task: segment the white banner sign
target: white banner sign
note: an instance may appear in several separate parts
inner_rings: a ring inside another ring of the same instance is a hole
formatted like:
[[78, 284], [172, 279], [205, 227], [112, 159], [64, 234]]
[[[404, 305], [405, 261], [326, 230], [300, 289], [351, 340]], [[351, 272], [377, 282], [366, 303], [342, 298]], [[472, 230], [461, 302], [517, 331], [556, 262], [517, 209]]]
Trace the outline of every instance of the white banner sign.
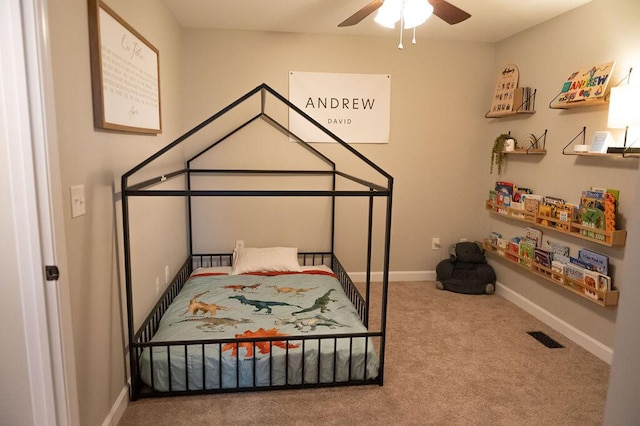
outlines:
[[[312, 72], [290, 72], [289, 83], [289, 101], [347, 143], [388, 143], [390, 123], [390, 75], [316, 73]], [[306, 142], [335, 142], [332, 138], [293, 110], [289, 112], [289, 130]]]

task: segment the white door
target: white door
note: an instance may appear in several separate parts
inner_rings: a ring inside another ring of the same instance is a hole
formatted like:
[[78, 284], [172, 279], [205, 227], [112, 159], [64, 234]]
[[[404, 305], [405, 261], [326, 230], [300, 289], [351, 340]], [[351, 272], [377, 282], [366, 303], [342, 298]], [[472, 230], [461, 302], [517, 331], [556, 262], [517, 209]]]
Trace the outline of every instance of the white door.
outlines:
[[[68, 283], [64, 277], [66, 263], [64, 257], [64, 235], [62, 227], [62, 205], [51, 195], [60, 193], [52, 80], [50, 64], [45, 0], [3, 0], [0, 4], [0, 115], [0, 157], [6, 179], [2, 184], [3, 211], [0, 216], [3, 226], [9, 232], [2, 244], [13, 281], [5, 286], [19, 306], [14, 306], [14, 312], [21, 313], [10, 318], [14, 326], [2, 330], [11, 334], [8, 338], [10, 342], [16, 342], [15, 354], [24, 354], [27, 374], [17, 387], [29, 400], [2, 407], [5, 412], [0, 417], [6, 419], [19, 419], [33, 425], [78, 425], [78, 411], [69, 304]], [[45, 276], [46, 265], [62, 270], [62, 279]], [[3, 372], [12, 373], [8, 364]]]

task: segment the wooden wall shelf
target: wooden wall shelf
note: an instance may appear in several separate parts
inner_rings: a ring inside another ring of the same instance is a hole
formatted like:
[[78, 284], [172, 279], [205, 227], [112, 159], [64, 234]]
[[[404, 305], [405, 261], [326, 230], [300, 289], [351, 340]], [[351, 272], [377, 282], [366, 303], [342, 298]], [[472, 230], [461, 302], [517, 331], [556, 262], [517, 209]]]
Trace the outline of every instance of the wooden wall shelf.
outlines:
[[546, 155], [547, 152], [546, 149], [516, 149], [512, 151], [502, 151], [503, 154], [508, 155]]
[[608, 98], [600, 97], [601, 98], [596, 98], [588, 100], [584, 100], [572, 102], [570, 102], [563, 104], [554, 104], [553, 102], [556, 98], [549, 104], [549, 109], [562, 109], [564, 110], [577, 108], [590, 107], [595, 106], [604, 105], [609, 103]]
[[[617, 306], [619, 299], [619, 290], [614, 290], [604, 291], [588, 287], [584, 284], [569, 278], [565, 274], [560, 274], [535, 262], [535, 260], [526, 258], [514, 253], [509, 253], [510, 258], [505, 254], [500, 253], [498, 247], [489, 240], [484, 240], [483, 245], [485, 251], [512, 264], [525, 269], [532, 274], [555, 284], [596, 304], [605, 307]], [[588, 295], [585, 290], [587, 288], [597, 296], [597, 298]]]
[[[626, 243], [626, 238], [627, 234], [626, 230], [620, 230], [608, 231], [586, 227], [577, 222], [565, 222], [550, 217], [542, 216], [511, 208], [505, 208], [492, 203], [490, 200], [486, 200], [486, 209], [498, 216], [534, 225], [541, 228], [548, 229], [553, 231], [598, 244], [610, 247], [624, 247]], [[593, 233], [596, 237], [592, 237], [582, 234], [582, 230], [587, 230]], [[545, 222], [559, 225], [568, 226], [566, 230], [559, 227], [543, 223]], [[498, 211], [498, 208], [505, 212]]]

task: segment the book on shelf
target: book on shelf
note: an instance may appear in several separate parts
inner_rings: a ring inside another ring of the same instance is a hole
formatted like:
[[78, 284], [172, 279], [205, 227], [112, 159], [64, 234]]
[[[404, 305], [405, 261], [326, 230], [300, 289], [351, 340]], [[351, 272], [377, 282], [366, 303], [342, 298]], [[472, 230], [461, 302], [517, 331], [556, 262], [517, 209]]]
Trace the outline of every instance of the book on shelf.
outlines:
[[594, 271], [586, 270], [584, 272], [584, 283], [585, 285], [584, 290], [584, 294], [589, 297], [598, 300], [598, 294], [594, 290], [598, 288], [599, 273]]
[[489, 238], [492, 244], [497, 245], [498, 241], [498, 239], [502, 238], [502, 234], [494, 231], [490, 233]]
[[525, 194], [521, 197], [524, 207], [525, 213], [532, 214], [534, 215], [538, 213], [539, 204], [543, 201], [543, 196], [534, 194]]
[[579, 259], [574, 257], [570, 257], [569, 260], [570, 263], [581, 267], [584, 269], [588, 270], [592, 270], [592, 266], [588, 263], [584, 262], [583, 261]]
[[592, 230], [605, 231], [606, 229], [604, 211], [593, 207], [589, 207], [581, 210], [581, 223], [583, 226], [592, 229], [582, 229], [581, 231], [582, 235], [595, 239], [603, 241], [606, 241], [606, 235], [601, 232], [595, 232]]
[[531, 87], [516, 87], [513, 93], [513, 110], [522, 112], [524, 111], [528, 112], [533, 111], [534, 103], [532, 98], [533, 90]]
[[586, 190], [582, 192], [580, 202], [580, 209], [592, 208], [596, 208], [600, 210], [604, 211], [604, 196], [605, 192], [598, 190]]
[[559, 282], [563, 282], [563, 278], [565, 271], [565, 263], [561, 262], [557, 260], [552, 260], [551, 266], [552, 272], [552, 278], [557, 281]]
[[497, 239], [497, 250], [498, 254], [505, 256], [508, 249], [509, 241], [509, 240], [499, 237]]
[[524, 213], [524, 206], [522, 202], [520, 202], [512, 201], [510, 206], [511, 208], [511, 216], [515, 218], [522, 219], [526, 218], [525, 217], [523, 211]]
[[554, 223], [557, 228], [567, 231], [569, 231], [571, 222], [575, 215], [574, 210], [574, 206], [565, 203], [556, 206], [553, 212], [554, 218], [558, 220]]
[[540, 265], [550, 269], [552, 268], [553, 254], [550, 250], [546, 250], [538, 247], [539, 248], [535, 248], [534, 257], [536, 263]]
[[578, 251], [578, 259], [589, 266], [589, 268], [600, 273], [604, 275], [608, 275], [609, 271], [608, 272], [609, 259], [606, 255], [590, 250], [586, 248], [583, 248]]
[[497, 194], [495, 190], [493, 189], [491, 190], [489, 190], [489, 202], [493, 205], [491, 206], [495, 206], [497, 202]]
[[525, 265], [529, 265], [532, 259], [534, 259], [535, 253], [535, 244], [532, 242], [524, 240], [521, 240], [519, 244], [519, 255], [521, 256], [519, 259], [519, 263]]
[[564, 273], [566, 277], [583, 284], [585, 276], [585, 269], [573, 263], [568, 263], [564, 265]]
[[610, 291], [614, 288], [612, 288], [611, 277], [607, 276], [608, 275], [599, 274], [598, 279], [598, 289], [602, 291]]
[[559, 262], [564, 263], [569, 263], [570, 247], [557, 242], [546, 240], [547, 247], [553, 254], [553, 259]]
[[550, 196], [544, 196], [543, 199], [543, 203], [549, 205], [553, 205], [557, 206], [565, 204], [566, 202], [564, 199], [556, 197]]
[[525, 236], [530, 239], [534, 241], [536, 247], [540, 247], [542, 243], [542, 232], [539, 230], [535, 228], [531, 227], [527, 227]]
[[519, 249], [519, 243], [516, 241], [512, 240], [508, 242], [506, 257], [511, 260], [516, 262], [518, 261]]
[[513, 201], [520, 202], [522, 202], [524, 198], [525, 198], [527, 194], [532, 194], [533, 191], [529, 188], [521, 187], [514, 186]]
[[498, 211], [502, 213], [507, 213], [506, 208], [510, 207], [514, 191], [514, 184], [510, 182], [502, 181], [497, 181], [495, 186], [496, 196], [496, 203], [498, 207]]

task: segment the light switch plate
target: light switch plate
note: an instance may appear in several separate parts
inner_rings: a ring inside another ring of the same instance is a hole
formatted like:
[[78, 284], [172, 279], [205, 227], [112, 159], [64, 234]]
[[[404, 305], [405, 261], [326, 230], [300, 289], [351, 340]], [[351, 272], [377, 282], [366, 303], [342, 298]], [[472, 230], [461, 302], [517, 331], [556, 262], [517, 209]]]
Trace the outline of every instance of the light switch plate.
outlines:
[[86, 205], [85, 200], [84, 185], [77, 185], [70, 187], [71, 195], [71, 199], [72, 219], [86, 214]]

